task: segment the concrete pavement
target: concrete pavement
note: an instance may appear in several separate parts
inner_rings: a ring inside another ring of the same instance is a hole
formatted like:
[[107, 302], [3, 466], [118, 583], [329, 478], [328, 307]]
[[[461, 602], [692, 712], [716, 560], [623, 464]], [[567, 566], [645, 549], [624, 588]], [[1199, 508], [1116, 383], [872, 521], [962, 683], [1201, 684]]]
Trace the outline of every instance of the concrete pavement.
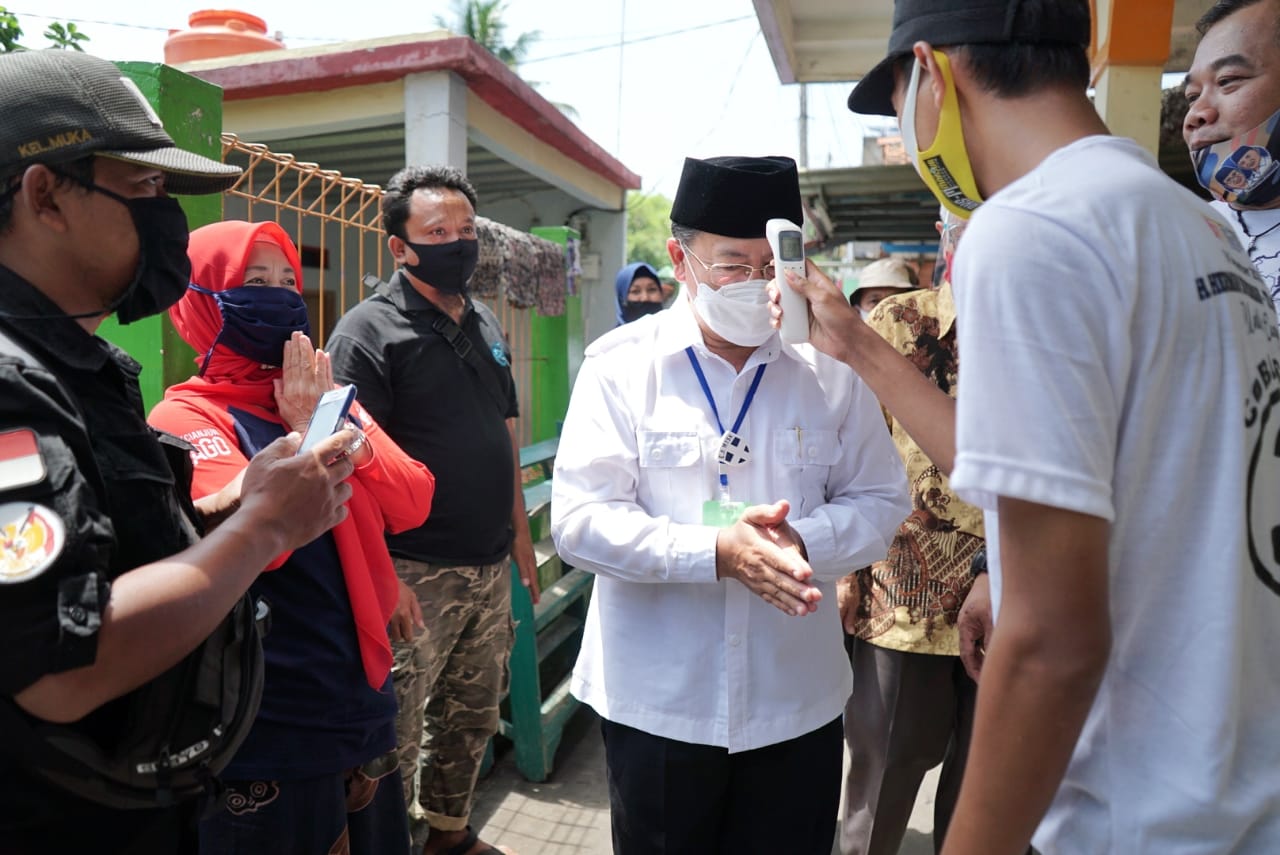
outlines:
[[[471, 823], [488, 843], [508, 847], [520, 855], [611, 855], [608, 793], [598, 719], [589, 708], [580, 708], [566, 730], [556, 758], [556, 769], [550, 780], [536, 785], [521, 777], [509, 752], [498, 758], [489, 776], [479, 783]], [[899, 855], [932, 855], [932, 824], [933, 795], [937, 780], [936, 768], [925, 779]]]

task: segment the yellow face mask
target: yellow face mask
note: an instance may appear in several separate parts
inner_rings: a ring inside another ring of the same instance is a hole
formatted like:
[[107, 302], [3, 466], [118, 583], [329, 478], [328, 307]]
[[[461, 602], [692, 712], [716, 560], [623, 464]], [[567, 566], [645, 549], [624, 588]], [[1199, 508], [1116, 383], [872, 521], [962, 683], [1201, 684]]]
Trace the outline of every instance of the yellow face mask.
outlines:
[[946, 209], [962, 219], [967, 219], [983, 200], [978, 191], [965, 145], [954, 82], [946, 55], [940, 51], [934, 51], [945, 87], [936, 136], [931, 146], [922, 152], [918, 147], [915, 129], [915, 118], [921, 68], [919, 58], [914, 61], [910, 80], [904, 100], [901, 128], [905, 148], [921, 178]]

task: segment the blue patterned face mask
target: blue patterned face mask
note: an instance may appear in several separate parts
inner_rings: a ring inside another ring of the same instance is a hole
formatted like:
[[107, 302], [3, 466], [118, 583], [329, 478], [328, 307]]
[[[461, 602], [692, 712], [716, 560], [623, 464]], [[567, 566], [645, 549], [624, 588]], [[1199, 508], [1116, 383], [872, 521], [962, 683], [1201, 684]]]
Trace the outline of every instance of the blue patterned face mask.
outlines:
[[259, 286], [244, 286], [216, 292], [191, 283], [190, 289], [210, 296], [217, 302], [223, 321], [222, 329], [205, 355], [201, 374], [207, 366], [214, 349], [218, 344], [261, 365], [282, 366], [283, 346], [296, 330], [309, 335], [310, 329], [305, 305], [300, 294], [291, 288]]
[[1280, 196], [1280, 133], [1276, 133], [1280, 120], [1279, 110], [1256, 127], [1233, 138], [1191, 151], [1191, 156], [1199, 183], [1217, 199], [1239, 208], [1270, 208]]

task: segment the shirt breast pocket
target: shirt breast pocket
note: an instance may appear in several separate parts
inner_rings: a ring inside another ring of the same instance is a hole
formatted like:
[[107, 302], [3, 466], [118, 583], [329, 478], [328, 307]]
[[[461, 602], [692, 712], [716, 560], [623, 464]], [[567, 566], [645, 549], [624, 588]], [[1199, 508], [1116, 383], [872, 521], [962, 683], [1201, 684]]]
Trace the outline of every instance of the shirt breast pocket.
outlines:
[[176, 479], [160, 442], [150, 434], [102, 434], [94, 437], [97, 461], [107, 490], [117, 543], [116, 560], [124, 562], [121, 570], [171, 555], [194, 543], [198, 536], [177, 493]]
[[837, 430], [796, 428], [778, 429], [773, 432], [773, 455], [792, 501], [798, 516], [804, 516], [816, 507], [826, 503], [830, 467], [839, 460], [841, 446]]
[[674, 520], [681, 522], [695, 522], [700, 520], [701, 504], [708, 497], [700, 465], [702, 454], [697, 431], [654, 431], [638, 430], [637, 435], [637, 451], [640, 476], [637, 492], [642, 506], [664, 515], [670, 514]]

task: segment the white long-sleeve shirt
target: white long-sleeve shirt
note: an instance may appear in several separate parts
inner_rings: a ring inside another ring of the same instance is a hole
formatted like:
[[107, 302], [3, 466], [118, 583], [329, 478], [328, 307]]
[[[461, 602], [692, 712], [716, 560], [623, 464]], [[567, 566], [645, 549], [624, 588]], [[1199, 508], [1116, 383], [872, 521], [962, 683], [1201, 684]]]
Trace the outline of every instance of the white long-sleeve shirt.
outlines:
[[[781, 742], [814, 730], [840, 716], [851, 689], [851, 673], [843, 645], [834, 581], [884, 556], [894, 532], [910, 510], [903, 471], [876, 399], [848, 367], [805, 346], [782, 345], [776, 334], [755, 351], [741, 373], [707, 350], [690, 306], [682, 299], [672, 309], [618, 328], [589, 347], [575, 385], [561, 437], [553, 479], [552, 530], [558, 552], [567, 563], [597, 574], [571, 690], [608, 720], [671, 739], [743, 751]], [[788, 617], [736, 581], [716, 579], [716, 528], [701, 524], [703, 503], [718, 497], [716, 452], [722, 435], [684, 349], [693, 346], [726, 429], [732, 426], [760, 363], [768, 365], [739, 432], [752, 450], [749, 463], [729, 469], [732, 500], [761, 505], [786, 498], [792, 506], [789, 521], [802, 538], [823, 598], [815, 614]]]

